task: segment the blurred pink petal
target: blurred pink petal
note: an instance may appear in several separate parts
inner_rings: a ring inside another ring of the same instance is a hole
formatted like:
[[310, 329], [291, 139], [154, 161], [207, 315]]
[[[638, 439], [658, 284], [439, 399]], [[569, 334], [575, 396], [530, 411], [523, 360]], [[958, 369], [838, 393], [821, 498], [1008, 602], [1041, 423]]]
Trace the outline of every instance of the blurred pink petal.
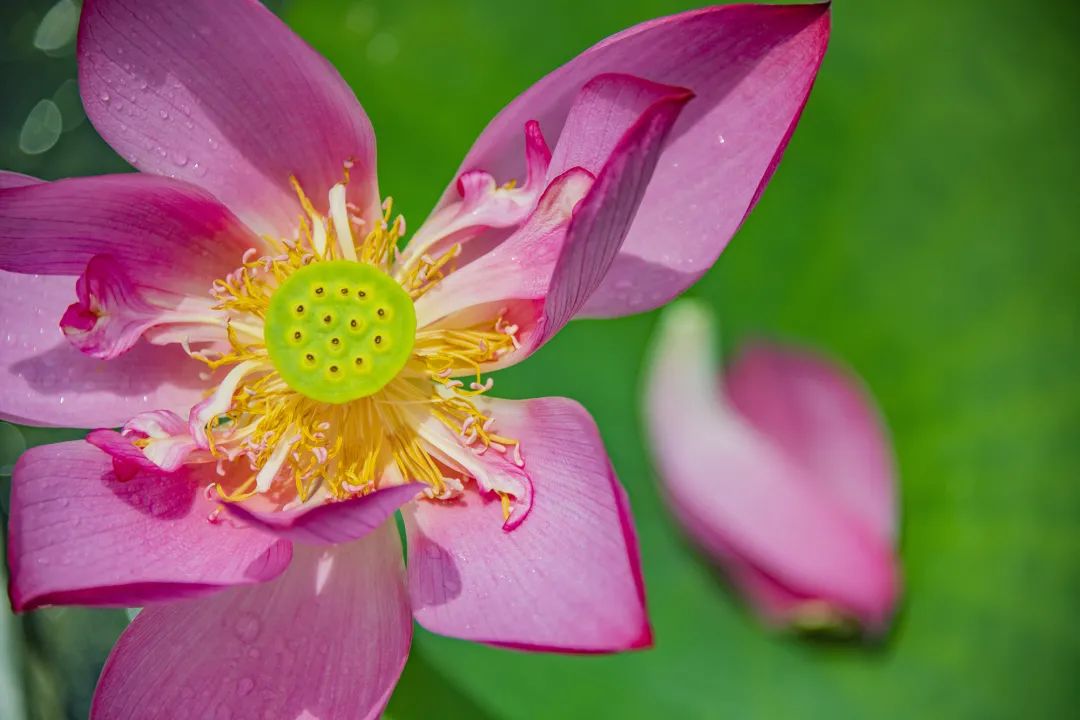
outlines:
[[91, 714], [93, 720], [120, 718], [199, 720], [216, 717], [330, 720], [378, 718], [406, 661], [412, 629], [404, 583], [400, 543], [394, 523], [387, 523], [360, 541], [324, 549], [298, 546], [293, 564], [278, 579], [260, 586], [237, 588], [209, 597], [144, 609], [122, 635], [107, 661], [98, 685]]
[[301, 210], [288, 178], [294, 175], [322, 212], [331, 186], [343, 180], [344, 162], [352, 161], [350, 198], [370, 218], [378, 215], [374, 130], [355, 96], [335, 69], [258, 2], [230, 0], [86, 0], [83, 5], [78, 42], [80, 89], [87, 114], [97, 130], [116, 151], [141, 171], [183, 179], [209, 190], [257, 232], [289, 237]]
[[114, 476], [110, 456], [88, 443], [77, 441], [31, 448], [19, 459], [12, 480], [8, 557], [11, 574], [10, 592], [13, 606], [18, 610], [53, 604], [106, 605], [124, 607], [209, 593], [232, 585], [264, 582], [284, 571], [292, 554], [288, 544], [257, 531], [227, 523], [211, 524], [206, 517], [217, 506], [204, 498], [203, 489], [209, 480], [192, 470], [171, 474], [140, 472], [125, 483]]
[[[650, 646], [651, 641], [633, 525], [623, 491], [612, 470], [593, 421], [581, 406], [560, 397], [523, 401], [489, 400], [487, 404], [500, 432], [522, 440], [525, 468], [537, 492], [534, 506], [524, 522], [509, 533], [500, 527], [501, 511], [499, 500], [468, 491], [450, 505], [420, 501], [404, 511], [408, 538], [410, 591], [415, 617], [425, 628], [441, 634], [508, 647], [575, 652], [605, 652]], [[488, 450], [493, 462], [499, 462], [502, 455]]]
[[[759, 350], [747, 356], [736, 383], [742, 403], [754, 405], [759, 425], [747, 419], [718, 386], [710, 348], [713, 338], [710, 321], [703, 308], [686, 301], [666, 313], [656, 341], [653, 363], [649, 371], [646, 416], [660, 475], [672, 506], [692, 536], [732, 571], [733, 579], [744, 587], [765, 615], [778, 622], [814, 622], [822, 616], [823, 607], [858, 620], [874, 632], [887, 626], [899, 590], [890, 532], [876, 523], [886, 515], [858, 511], [850, 499], [871, 497], [881, 504], [883, 485], [891, 508], [893, 478], [890, 465], [877, 464], [859, 469], [857, 477], [832, 477], [853, 469], [848, 459], [859, 455], [880, 460], [889, 456], [885, 446], [867, 454], [867, 443], [884, 441], [872, 410], [834, 414], [837, 398], [865, 403], [847, 377], [819, 363], [807, 365], [792, 352], [784, 355], [786, 365], [776, 365], [777, 357]], [[802, 444], [798, 454], [790, 452], [791, 438], [781, 420], [809, 416], [809, 396], [787, 399], [772, 387], [763, 392], [751, 383], [765, 374], [779, 372], [795, 378], [769, 376], [783, 387], [808, 389], [807, 377], [813, 373], [828, 379], [822, 411], [815, 417], [819, 425], [804, 441], [827, 436], [828, 447], [839, 453], [834, 462], [821, 461]], [[755, 364], [768, 361], [769, 366], [760, 372]], [[859, 493], [850, 489], [861, 482]]]
[[[601, 41], [526, 90], [491, 121], [461, 164], [459, 174], [479, 167], [501, 178], [522, 175], [521, 157], [514, 147], [522, 124], [536, 118], [549, 141], [559, 140], [578, 89], [591, 78], [601, 73], [624, 73], [691, 89], [697, 98], [675, 125], [623, 247], [603, 283], [582, 312], [593, 316], [614, 316], [656, 308], [685, 289], [711, 266], [761, 194], [794, 129], [823, 56], [829, 35], [828, 3], [804, 5], [736, 5], [707, 8], [646, 22]], [[453, 198], [449, 188], [442, 203]]]
[[198, 400], [209, 383], [199, 375], [206, 369], [188, 358], [178, 346], [155, 346], [141, 342], [120, 357], [107, 361], [84, 355], [65, 338], [58, 324], [75, 295], [76, 277], [17, 274], [0, 270], [0, 307], [24, 309], [19, 312], [0, 312], [0, 337], [7, 339], [0, 360], [0, 381], [5, 389], [0, 395], [0, 419], [30, 425], [91, 428], [122, 425], [137, 413], [162, 408], [185, 413]]
[[890, 441], [872, 399], [858, 378], [822, 358], [802, 349], [762, 343], [744, 345], [726, 373], [725, 389], [736, 410], [761, 433], [771, 438], [786, 454], [808, 470], [808, 478], [819, 483], [886, 542], [893, 543], [896, 533], [895, 470]]

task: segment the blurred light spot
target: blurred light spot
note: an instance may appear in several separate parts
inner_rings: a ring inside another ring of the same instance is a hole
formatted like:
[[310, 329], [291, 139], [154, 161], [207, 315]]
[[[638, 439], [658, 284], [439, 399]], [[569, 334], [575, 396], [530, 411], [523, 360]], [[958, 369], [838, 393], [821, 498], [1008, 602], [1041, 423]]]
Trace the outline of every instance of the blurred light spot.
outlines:
[[19, 147], [24, 153], [32, 155], [44, 153], [55, 145], [62, 131], [62, 118], [59, 108], [51, 99], [45, 99], [38, 102], [30, 112], [25, 121], [21, 130], [19, 140]]
[[36, 30], [33, 43], [36, 48], [43, 51], [55, 51], [70, 43], [75, 37], [79, 16], [79, 7], [71, 0], [60, 0], [44, 16]]
[[62, 131], [66, 133], [74, 129], [83, 123], [86, 118], [82, 105], [77, 80], [69, 78], [62, 83], [53, 95], [52, 99], [60, 111], [62, 118]]
[[376, 7], [370, 3], [364, 2], [352, 4], [346, 13], [345, 20], [346, 29], [358, 34], [368, 34], [374, 29], [377, 19], [378, 11]]
[[387, 64], [394, 60], [398, 55], [399, 47], [398, 42], [395, 36], [386, 32], [380, 32], [372, 38], [367, 47], [367, 55], [369, 60], [375, 64]]

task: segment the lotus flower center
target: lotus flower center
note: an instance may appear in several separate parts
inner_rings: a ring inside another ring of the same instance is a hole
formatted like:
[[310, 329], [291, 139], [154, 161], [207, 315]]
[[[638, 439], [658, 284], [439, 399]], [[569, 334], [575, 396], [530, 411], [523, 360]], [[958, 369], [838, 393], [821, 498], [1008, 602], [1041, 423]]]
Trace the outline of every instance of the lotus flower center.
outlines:
[[317, 401], [334, 404], [344, 403], [374, 394], [388, 384], [401, 370], [409, 359], [415, 341], [416, 319], [412, 299], [400, 285], [374, 265], [345, 260], [312, 263], [295, 271], [273, 292], [268, 305], [264, 327], [264, 340], [271, 361], [282, 378], [293, 390]]

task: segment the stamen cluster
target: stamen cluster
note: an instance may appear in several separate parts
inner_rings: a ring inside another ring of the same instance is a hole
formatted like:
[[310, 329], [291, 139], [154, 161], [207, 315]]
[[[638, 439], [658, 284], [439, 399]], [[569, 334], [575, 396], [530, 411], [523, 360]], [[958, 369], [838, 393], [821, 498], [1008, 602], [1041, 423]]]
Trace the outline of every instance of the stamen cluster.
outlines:
[[[384, 202], [382, 217], [369, 229], [356, 207], [345, 201], [345, 184], [336, 185], [330, 192], [330, 213], [323, 217], [293, 179], [303, 213], [295, 239], [264, 237], [270, 253], [248, 249], [236, 271], [215, 282], [211, 292], [227, 328], [228, 347], [187, 351], [214, 371], [227, 370], [217, 389], [193, 412], [194, 434], [219, 461], [218, 496], [227, 501], [243, 500], [259, 492], [282, 509], [314, 500], [330, 501], [367, 493], [390, 484], [414, 480], [427, 484], [430, 498], [450, 498], [460, 492], [466, 477], [431, 455], [416, 428], [431, 416], [453, 431], [461, 443], [480, 455], [490, 450], [506, 454], [518, 466], [525, 464], [517, 440], [496, 433], [493, 421], [472, 400], [492, 388], [492, 379], [482, 379], [482, 367], [519, 347], [516, 326], [507, 323], [501, 314], [492, 322], [462, 329], [422, 328], [416, 332], [412, 352], [397, 375], [371, 394], [341, 403], [315, 400], [288, 383], [271, 358], [265, 337], [268, 311], [277, 290], [299, 271], [314, 264], [342, 261], [365, 263], [397, 281], [411, 300], [418, 299], [454, 271], [461, 245], [454, 244], [434, 258], [425, 254], [395, 270], [395, 259], [406, 224], [400, 215], [392, 219], [392, 201]], [[246, 463], [250, 472], [226, 472], [224, 464]], [[500, 490], [507, 516], [511, 498]], [[468, 384], [454, 376], [472, 377]]]

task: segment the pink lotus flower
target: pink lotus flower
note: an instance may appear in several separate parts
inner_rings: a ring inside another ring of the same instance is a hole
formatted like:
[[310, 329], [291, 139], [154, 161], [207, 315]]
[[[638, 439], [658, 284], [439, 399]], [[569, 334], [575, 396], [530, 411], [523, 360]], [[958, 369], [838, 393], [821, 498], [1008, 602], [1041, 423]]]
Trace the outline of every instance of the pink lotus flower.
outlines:
[[[541, 80], [502, 111], [480, 136], [442, 200], [399, 253], [407, 228], [376, 187], [374, 130], [349, 88], [329, 65], [259, 4], [242, 0], [84, 0], [79, 37], [80, 85], [87, 114], [105, 139], [143, 173], [45, 182], [9, 173], [0, 177], [0, 303], [26, 311], [3, 316], [3, 417], [26, 424], [122, 428], [26, 452], [14, 470], [10, 548], [12, 606], [20, 610], [47, 604], [147, 605], [114, 648], [97, 689], [94, 717], [209, 717], [219, 710], [259, 717], [369, 717], [382, 710], [406, 659], [413, 618], [436, 633], [521, 649], [603, 653], [647, 646], [651, 640], [629, 507], [589, 415], [567, 398], [509, 401], [491, 398], [485, 373], [524, 360], [576, 315], [622, 315], [657, 306], [682, 291], [710, 266], [762, 191], [794, 127], [826, 47], [826, 6], [744, 6], [703, 10], [643, 24], [606, 40]], [[407, 535], [407, 573], [392, 515], [401, 508]]]
[[745, 347], [718, 383], [711, 348], [714, 339], [710, 319], [702, 306], [683, 301], [666, 311], [656, 341], [648, 380], [646, 417], [659, 472], [671, 506], [690, 535], [727, 569], [731, 578], [768, 622], [811, 628], [850, 628], [853, 619], [874, 633], [885, 630], [899, 591], [894, 551], [896, 519], [893, 458], [879, 416], [857, 379], [821, 358], [801, 350], [761, 343]]

